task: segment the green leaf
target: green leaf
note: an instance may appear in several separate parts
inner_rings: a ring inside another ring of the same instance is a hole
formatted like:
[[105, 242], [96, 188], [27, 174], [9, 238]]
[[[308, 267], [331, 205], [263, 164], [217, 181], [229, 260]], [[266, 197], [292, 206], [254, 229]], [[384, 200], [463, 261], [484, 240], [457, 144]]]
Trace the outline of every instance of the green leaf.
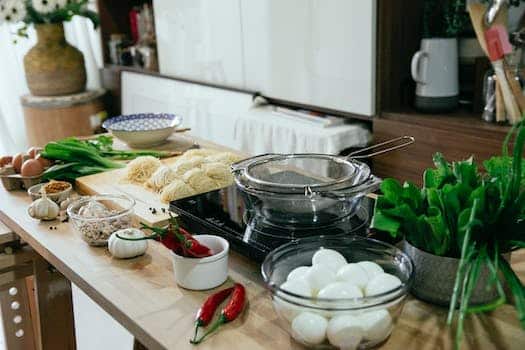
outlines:
[[409, 182], [405, 182], [402, 189], [402, 198], [403, 202], [408, 203], [415, 213], [420, 213], [422, 209], [423, 203], [423, 198], [424, 196], [421, 190], [414, 185], [414, 184]]
[[385, 199], [386, 199], [393, 204], [395, 204], [401, 201], [403, 193], [403, 188], [397, 180], [390, 178], [388, 178], [383, 180], [380, 186], [381, 191]]
[[500, 268], [505, 278], [512, 293], [514, 298], [514, 302], [522, 328], [525, 328], [525, 288], [506, 260], [500, 256], [499, 261]]
[[372, 219], [371, 228], [372, 228], [387, 232], [393, 237], [396, 238], [401, 234], [399, 230], [401, 225], [399, 220], [396, 219], [384, 214], [381, 210], [376, 210]]
[[472, 157], [464, 161], [454, 162], [452, 166], [453, 171], [456, 181], [465, 185], [472, 188], [477, 186], [479, 177], [478, 176], [478, 170], [476, 164], [473, 163], [473, 159]]
[[429, 226], [431, 230], [430, 235], [427, 235], [429, 245], [431, 248], [430, 252], [436, 255], [441, 256], [445, 255], [449, 248], [450, 232], [443, 216], [439, 208], [435, 207], [430, 207], [428, 210], [428, 215], [425, 219]]
[[450, 166], [450, 164], [446, 161], [441, 153], [436, 153], [433, 158], [435, 169], [427, 169], [424, 174], [424, 188], [439, 188], [453, 175]]

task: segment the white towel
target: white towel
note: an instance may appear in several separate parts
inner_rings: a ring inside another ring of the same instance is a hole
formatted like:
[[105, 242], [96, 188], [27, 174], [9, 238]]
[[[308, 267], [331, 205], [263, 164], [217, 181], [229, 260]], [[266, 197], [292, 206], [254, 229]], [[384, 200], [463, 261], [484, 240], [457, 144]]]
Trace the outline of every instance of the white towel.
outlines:
[[345, 149], [353, 147], [365, 147], [371, 140], [371, 133], [363, 124], [358, 122], [330, 127], [317, 126], [311, 123], [300, 120], [295, 120], [289, 116], [282, 116], [272, 111], [272, 107], [266, 106], [251, 109], [235, 121], [235, 139], [239, 149], [249, 154], [280, 153], [313, 153], [338, 154]]

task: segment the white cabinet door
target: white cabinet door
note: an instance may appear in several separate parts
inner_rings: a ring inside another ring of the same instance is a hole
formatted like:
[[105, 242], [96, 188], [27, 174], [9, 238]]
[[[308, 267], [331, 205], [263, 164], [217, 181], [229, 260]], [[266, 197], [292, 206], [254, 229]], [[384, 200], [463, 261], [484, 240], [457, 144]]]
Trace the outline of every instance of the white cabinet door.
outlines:
[[238, 144], [234, 136], [234, 130], [237, 119], [245, 113], [252, 106], [252, 98], [250, 94], [216, 88], [160, 77], [150, 76], [132, 72], [122, 72], [122, 110], [124, 114], [153, 112], [158, 113], [172, 113], [182, 116], [182, 127], [191, 127], [191, 135], [193, 135], [237, 150]]
[[174, 76], [215, 83], [261, 92], [266, 96], [358, 114], [372, 116], [375, 112], [376, 18], [376, 0], [154, 0], [160, 67], [161, 73]]
[[375, 88], [376, 0], [240, 0], [245, 63], [246, 88], [262, 91], [267, 96], [365, 115], [373, 115], [375, 111]]
[[244, 82], [241, 40], [240, 7], [239, 0], [154, 0], [154, 7], [160, 71], [163, 74], [236, 87], [244, 87]]

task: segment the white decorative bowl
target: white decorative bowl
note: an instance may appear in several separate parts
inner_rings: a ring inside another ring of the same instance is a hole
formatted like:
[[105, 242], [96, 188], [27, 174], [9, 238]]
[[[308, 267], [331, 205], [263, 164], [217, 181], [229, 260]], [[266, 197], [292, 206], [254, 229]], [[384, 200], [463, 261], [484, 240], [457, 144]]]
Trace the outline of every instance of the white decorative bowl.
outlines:
[[169, 136], [174, 132], [175, 128], [181, 124], [182, 118], [176, 115], [163, 113], [162, 114], [146, 113], [141, 114], [132, 114], [113, 117], [105, 121], [102, 126], [109, 131], [116, 137], [126, 143], [130, 146], [136, 148], [143, 148], [155, 146], [164, 143]]
[[225, 282], [228, 276], [228, 261], [229, 245], [228, 241], [221, 237], [212, 235], [195, 235], [194, 238], [211, 249], [214, 255], [203, 258], [191, 258], [178, 255], [172, 252], [173, 260], [173, 266], [176, 283], [181, 287], [192, 290], [205, 290], [214, 288]]

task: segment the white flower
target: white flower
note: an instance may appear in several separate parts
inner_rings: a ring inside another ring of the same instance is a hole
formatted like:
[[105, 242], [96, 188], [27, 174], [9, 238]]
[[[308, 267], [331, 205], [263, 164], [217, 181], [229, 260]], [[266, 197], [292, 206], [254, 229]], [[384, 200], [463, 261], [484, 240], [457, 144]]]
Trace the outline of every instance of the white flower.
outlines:
[[35, 10], [40, 13], [45, 14], [51, 13], [64, 7], [69, 3], [72, 1], [70, 0], [32, 0], [32, 5]]
[[26, 6], [24, 0], [2, 0], [0, 3], [0, 22], [4, 21], [14, 23], [23, 20], [27, 13]]

